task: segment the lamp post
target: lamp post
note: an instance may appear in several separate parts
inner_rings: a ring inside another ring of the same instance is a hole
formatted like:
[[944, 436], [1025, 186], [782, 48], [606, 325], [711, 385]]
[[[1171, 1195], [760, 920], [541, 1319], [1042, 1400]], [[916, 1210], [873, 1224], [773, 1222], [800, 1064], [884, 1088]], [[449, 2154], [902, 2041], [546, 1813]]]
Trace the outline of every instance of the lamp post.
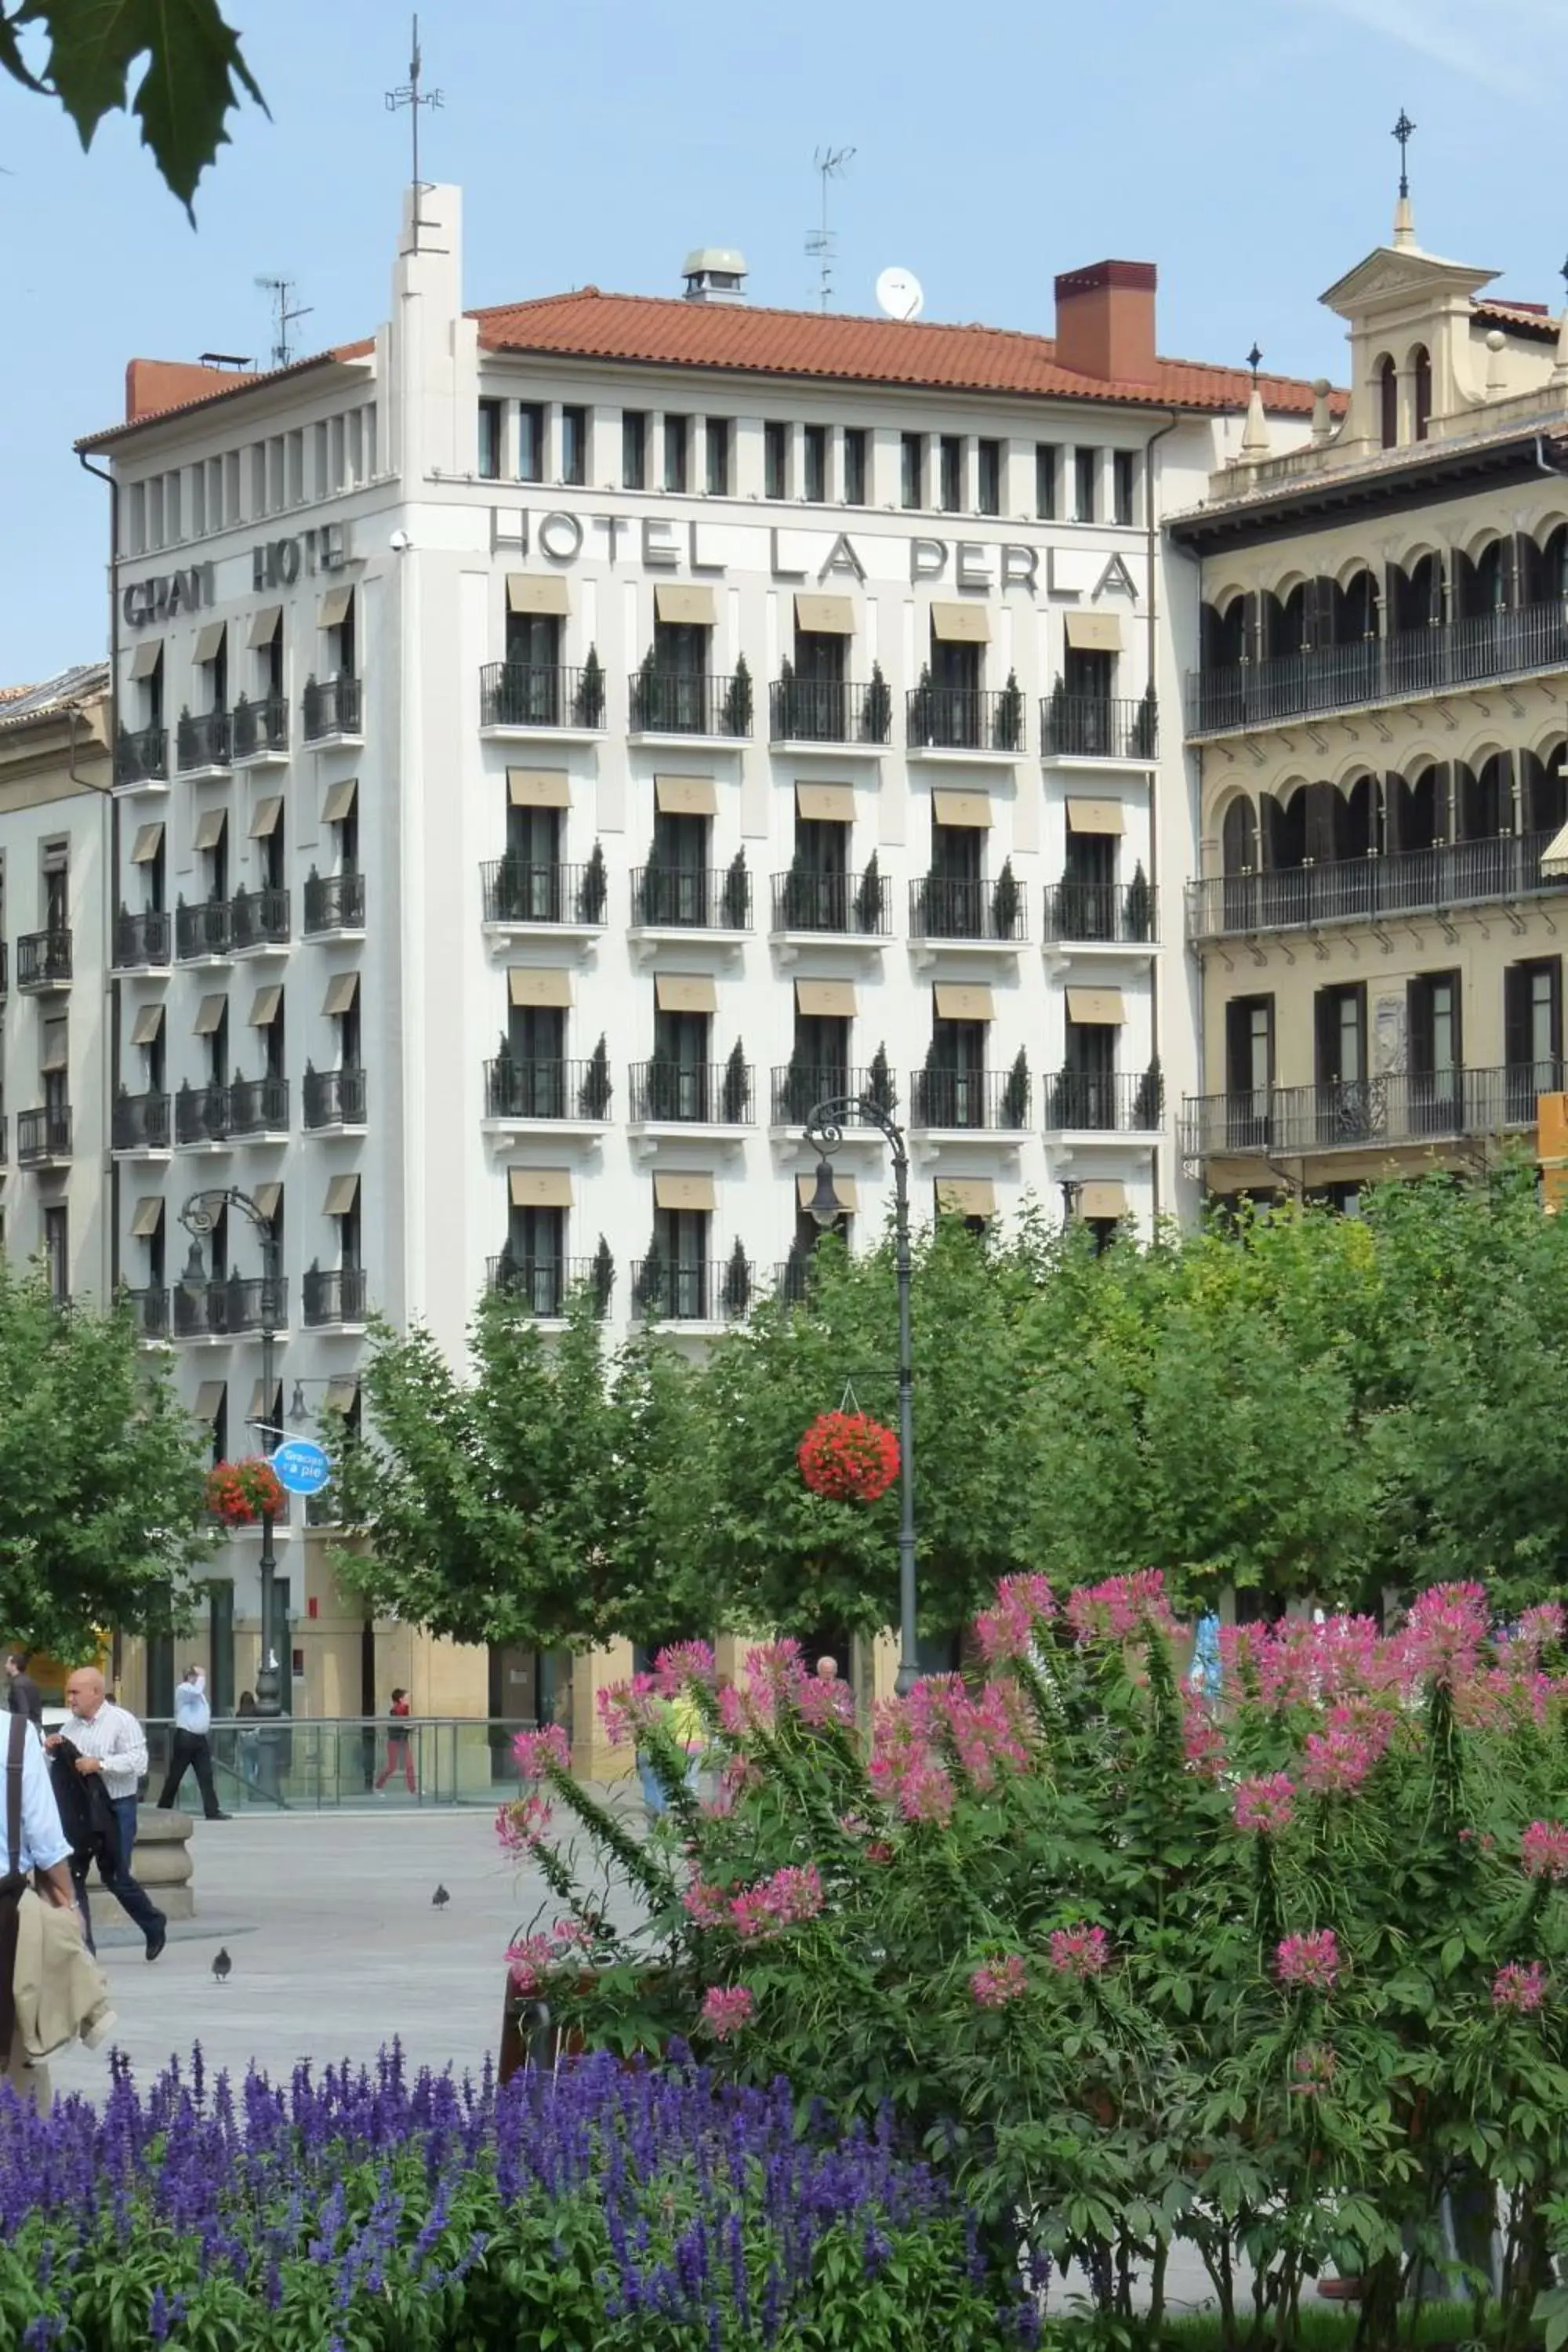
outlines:
[[911, 1279], [908, 1154], [903, 1134], [888, 1109], [868, 1096], [828, 1097], [813, 1108], [805, 1123], [805, 1139], [820, 1150], [815, 1189], [807, 1212], [820, 1227], [829, 1227], [847, 1213], [835, 1191], [831, 1153], [842, 1144], [845, 1121], [852, 1118], [876, 1128], [887, 1139], [891, 1152], [895, 1191], [895, 1238], [899, 1318], [899, 1362], [898, 1372], [900, 1513], [899, 1536], [900, 1656], [896, 1684], [898, 1696], [907, 1696], [921, 1677], [917, 1644], [916, 1539], [914, 1501], [913, 1379], [910, 1301]]
[[[202, 1260], [201, 1240], [211, 1234], [220, 1213], [228, 1207], [237, 1210], [248, 1219], [259, 1236], [262, 1273], [259, 1322], [263, 1411], [269, 1417], [274, 1389], [275, 1344], [279, 1297], [279, 1248], [272, 1220], [255, 1199], [239, 1188], [207, 1190], [191, 1196], [179, 1212], [180, 1220], [193, 1237], [183, 1286], [189, 1295], [205, 1295], [209, 1286]], [[281, 1713], [280, 1683], [276, 1647], [276, 1563], [273, 1512], [268, 1507], [261, 1514], [262, 1542], [259, 1562], [261, 1628], [261, 1654], [255, 1688], [257, 1716], [276, 1719]], [[264, 1438], [271, 1424], [263, 1423]]]

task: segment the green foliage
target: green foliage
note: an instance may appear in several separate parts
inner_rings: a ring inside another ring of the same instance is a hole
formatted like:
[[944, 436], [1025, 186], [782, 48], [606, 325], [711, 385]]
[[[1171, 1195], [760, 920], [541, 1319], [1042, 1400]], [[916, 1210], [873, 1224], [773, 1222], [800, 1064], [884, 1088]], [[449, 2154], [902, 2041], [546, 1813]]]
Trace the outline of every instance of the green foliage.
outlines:
[[873, 850], [858, 886], [855, 901], [855, 916], [858, 929], [865, 934], [874, 935], [880, 927], [882, 895], [878, 853]]
[[734, 736], [747, 736], [751, 730], [753, 703], [752, 682], [744, 653], [736, 656], [735, 668], [725, 688], [722, 714], [724, 733]]
[[994, 747], [1002, 751], [1018, 751], [1023, 747], [1024, 730], [1024, 700], [1016, 670], [1010, 669], [997, 704], [994, 721]]
[[726, 1066], [721, 1086], [721, 1116], [728, 1124], [742, 1124], [748, 1118], [751, 1103], [751, 1074], [742, 1040], [737, 1038]]
[[1132, 879], [1128, 887], [1124, 916], [1125, 934], [1130, 940], [1143, 941], [1152, 937], [1152, 894], [1141, 860], [1136, 865]]
[[891, 711], [891, 695], [879, 663], [873, 660], [863, 711], [863, 731], [865, 740], [872, 743], [886, 740], [890, 726]]
[[880, 1041], [873, 1055], [868, 1071], [868, 1097], [880, 1108], [889, 1113], [896, 1108], [897, 1096], [885, 1043]]
[[602, 1033], [589, 1059], [580, 1091], [580, 1111], [584, 1118], [604, 1118], [607, 1114], [612, 1094], [605, 1035]]
[[605, 707], [605, 687], [603, 667], [595, 645], [590, 644], [575, 692], [574, 722], [586, 729], [597, 729], [603, 725]]
[[581, 895], [581, 909], [583, 919], [595, 924], [603, 919], [607, 898], [607, 873], [601, 840], [595, 839], [584, 869]]
[[750, 883], [743, 847], [737, 850], [726, 873], [722, 889], [722, 920], [727, 929], [742, 929], [748, 927], [750, 912]]
[[993, 888], [991, 908], [994, 934], [999, 940], [1014, 938], [1017, 928], [1021, 899], [1020, 890], [1009, 857], [1004, 862]]
[[[191, 204], [198, 180], [229, 136], [225, 122], [245, 94], [267, 112], [265, 100], [242, 56], [237, 38], [214, 0], [24, 0], [0, 13], [0, 68], [27, 89], [58, 97], [88, 150], [105, 114], [130, 110], [165, 183], [194, 219]], [[37, 73], [28, 65], [26, 38], [35, 27], [47, 38], [47, 54]], [[132, 74], [143, 58], [146, 66], [132, 93]]]

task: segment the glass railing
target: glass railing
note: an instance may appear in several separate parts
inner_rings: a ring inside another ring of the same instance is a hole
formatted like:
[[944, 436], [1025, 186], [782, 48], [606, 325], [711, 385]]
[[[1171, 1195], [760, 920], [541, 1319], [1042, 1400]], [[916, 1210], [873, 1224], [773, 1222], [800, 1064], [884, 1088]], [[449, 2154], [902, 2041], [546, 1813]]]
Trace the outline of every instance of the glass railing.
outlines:
[[[475, 1805], [492, 1807], [522, 1785], [510, 1750], [517, 1730], [534, 1727], [532, 1718], [407, 1718], [395, 1739], [388, 1718], [228, 1717], [214, 1719], [209, 1735], [220, 1805], [230, 1812]], [[174, 1724], [165, 1718], [146, 1720], [150, 1763], [145, 1801], [155, 1804], [166, 1774]], [[187, 1772], [175, 1801], [187, 1810], [200, 1809], [194, 1774]]]

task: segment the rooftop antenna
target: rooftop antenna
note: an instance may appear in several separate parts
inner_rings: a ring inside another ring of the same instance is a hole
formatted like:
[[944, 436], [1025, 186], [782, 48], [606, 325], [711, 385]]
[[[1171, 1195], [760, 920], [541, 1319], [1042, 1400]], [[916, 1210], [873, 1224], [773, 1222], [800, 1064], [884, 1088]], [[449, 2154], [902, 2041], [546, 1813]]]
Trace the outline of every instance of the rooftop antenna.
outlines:
[[815, 152], [814, 165], [821, 179], [821, 226], [807, 234], [805, 248], [806, 256], [819, 263], [820, 307], [825, 313], [830, 306], [832, 265], [837, 247], [837, 236], [828, 225], [828, 191], [830, 179], [841, 176], [858, 151], [850, 145], [837, 149], [820, 148]]
[[256, 286], [270, 297], [275, 314], [275, 337], [271, 352], [271, 363], [275, 370], [289, 366], [293, 354], [289, 331], [292, 324], [311, 313], [310, 306], [299, 306], [290, 301], [297, 289], [296, 282], [279, 276], [259, 275], [255, 280]]
[[414, 194], [413, 229], [413, 252], [419, 252], [420, 218], [419, 203], [422, 185], [419, 165], [419, 122], [421, 108], [439, 109], [445, 102], [441, 89], [424, 90], [422, 87], [422, 61], [418, 37], [418, 22], [416, 14], [412, 20], [412, 50], [408, 82], [384, 94], [387, 110], [396, 111], [406, 106], [411, 113], [412, 148], [412, 184]]

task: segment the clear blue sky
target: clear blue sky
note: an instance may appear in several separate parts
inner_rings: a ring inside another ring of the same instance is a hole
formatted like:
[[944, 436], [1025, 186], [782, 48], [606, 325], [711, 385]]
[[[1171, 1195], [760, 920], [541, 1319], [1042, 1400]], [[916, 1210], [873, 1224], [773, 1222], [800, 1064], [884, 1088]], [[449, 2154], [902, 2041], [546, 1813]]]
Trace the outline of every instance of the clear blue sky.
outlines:
[[[921, 277], [929, 315], [1050, 331], [1054, 273], [1109, 255], [1157, 261], [1162, 351], [1236, 362], [1257, 337], [1272, 369], [1338, 373], [1341, 329], [1315, 302], [1318, 292], [1388, 233], [1397, 155], [1388, 130], [1403, 104], [1419, 125], [1411, 157], [1418, 233], [1428, 248], [1501, 269], [1510, 293], [1554, 303], [1568, 230], [1561, 154], [1568, 15], [1562, 0], [995, 0], [958, 9], [929, 0], [795, 0], [788, 10], [716, 0], [423, 1], [426, 77], [446, 98], [426, 126], [423, 173], [465, 187], [468, 300], [490, 303], [589, 281], [625, 291], [677, 291], [683, 253], [704, 241], [742, 245], [756, 300], [790, 306], [811, 300], [815, 278], [802, 245], [818, 207], [813, 149], [830, 142], [858, 151], [834, 201], [838, 309], [868, 310], [877, 270], [897, 260]], [[194, 234], [123, 122], [108, 123], [86, 158], [54, 103], [0, 87], [0, 271], [6, 362], [0, 375], [0, 683], [36, 678], [103, 649], [104, 492], [79, 472], [69, 443], [120, 415], [126, 357], [267, 352], [270, 328], [258, 273], [292, 276], [313, 311], [298, 331], [302, 351], [368, 331], [384, 315], [408, 127], [383, 103], [408, 66], [407, 15], [396, 0], [227, 0], [273, 118], [247, 110], [198, 194]]]

